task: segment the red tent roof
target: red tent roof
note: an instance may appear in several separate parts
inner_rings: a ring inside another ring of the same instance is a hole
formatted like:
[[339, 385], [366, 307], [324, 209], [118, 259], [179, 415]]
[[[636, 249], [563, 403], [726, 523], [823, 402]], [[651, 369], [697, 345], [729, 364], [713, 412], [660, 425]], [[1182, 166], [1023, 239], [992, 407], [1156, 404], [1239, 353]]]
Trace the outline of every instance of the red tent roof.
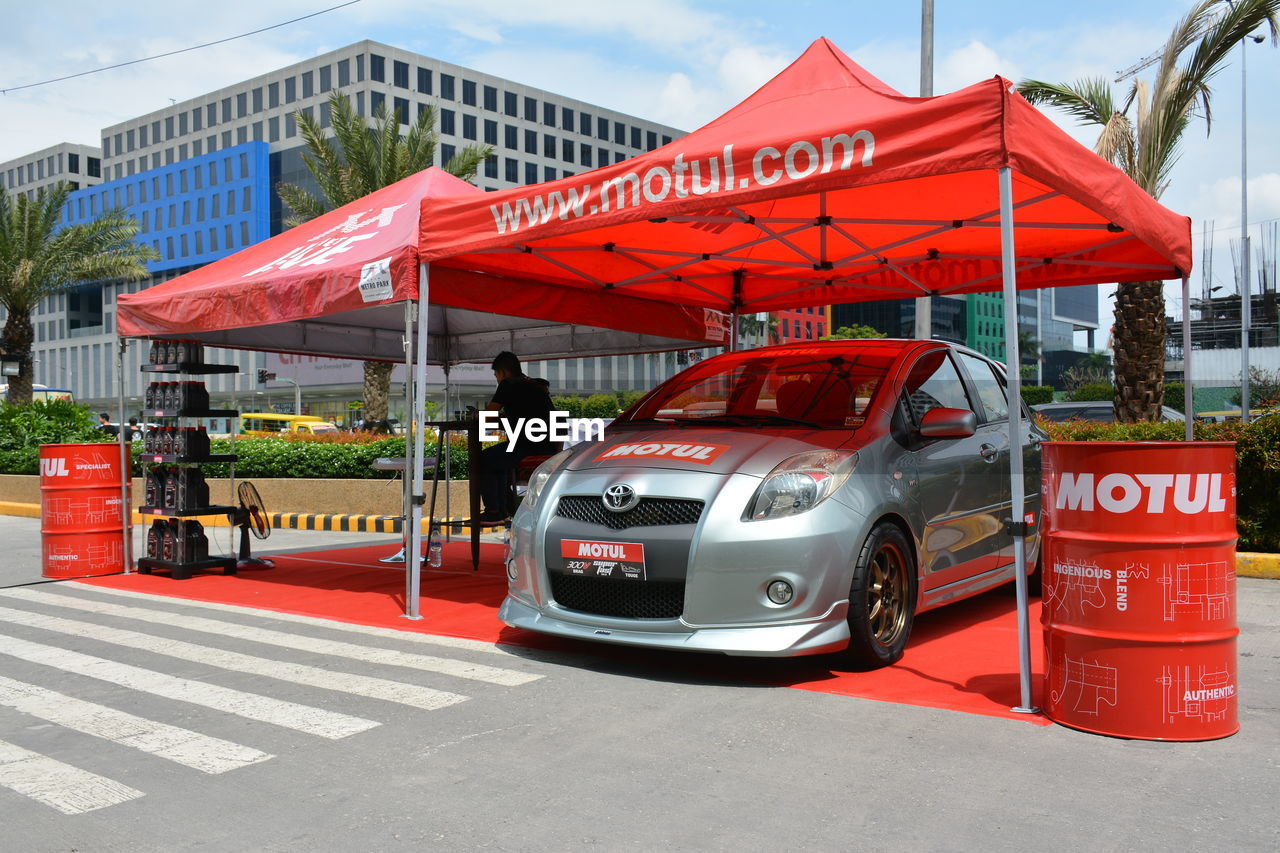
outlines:
[[[419, 298], [418, 236], [420, 219], [442, 198], [486, 195], [478, 188], [439, 169], [432, 167], [272, 238], [145, 291], [119, 297], [120, 336], [187, 336], [222, 346], [390, 360], [403, 359], [404, 301]], [[640, 301], [621, 293], [611, 295], [605, 312], [539, 282], [500, 281], [465, 270], [444, 270], [430, 276], [430, 361], [488, 360], [496, 350], [515, 348], [512, 334], [522, 335], [521, 352], [529, 358], [686, 348], [701, 342], [720, 344], [726, 339], [726, 318], [706, 309]]]
[[822, 38], [777, 77], [717, 120], [672, 143], [623, 162], [549, 183], [439, 201], [422, 221], [421, 252], [436, 268], [457, 268], [554, 284], [575, 293], [624, 292], [640, 298], [747, 311], [936, 294], [997, 290], [1001, 285], [997, 168], [1012, 168], [1019, 288], [1178, 277], [1191, 269], [1190, 220], [1166, 210], [1114, 167], [1071, 139], [998, 77], [947, 95], [928, 98], [904, 97], [864, 70]]

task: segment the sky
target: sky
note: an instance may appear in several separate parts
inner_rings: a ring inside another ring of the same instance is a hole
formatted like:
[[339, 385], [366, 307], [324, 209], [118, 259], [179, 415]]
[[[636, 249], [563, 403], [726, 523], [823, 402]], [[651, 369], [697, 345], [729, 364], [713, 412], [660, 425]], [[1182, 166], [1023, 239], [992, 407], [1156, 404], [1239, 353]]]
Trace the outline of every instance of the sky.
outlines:
[[[706, 123], [747, 95], [801, 54], [813, 40], [825, 36], [870, 72], [905, 94], [920, 93], [920, 3], [876, 0], [795, 0], [780, 2], [690, 0], [360, 0], [352, 5], [212, 47], [68, 80], [0, 94], [0, 163], [64, 141], [99, 145], [101, 128], [367, 38], [688, 130]], [[935, 0], [934, 94], [947, 93], [997, 74], [1013, 80], [1075, 81], [1089, 76], [1108, 79], [1158, 49], [1193, 0], [1075, 0], [1067, 17], [1056, 3], [1003, 0]], [[60, 0], [50, 4], [0, 0], [0, 91], [231, 37], [340, 5], [346, 0], [222, 0], [218, 3], [140, 0], [125, 4]], [[1198, 269], [1192, 275], [1193, 297], [1206, 285], [1236, 289], [1230, 243], [1239, 238], [1241, 206], [1241, 72], [1239, 47], [1214, 81], [1211, 134], [1198, 118], [1184, 136], [1181, 157], [1161, 202], [1192, 219]], [[1248, 45], [1248, 218], [1255, 249], [1274, 237], [1280, 218], [1280, 114], [1271, 107], [1280, 77], [1280, 52], [1268, 42]], [[1097, 131], [1048, 111], [1074, 138], [1092, 147]], [[1100, 289], [1102, 328], [1110, 323], [1109, 287]]]

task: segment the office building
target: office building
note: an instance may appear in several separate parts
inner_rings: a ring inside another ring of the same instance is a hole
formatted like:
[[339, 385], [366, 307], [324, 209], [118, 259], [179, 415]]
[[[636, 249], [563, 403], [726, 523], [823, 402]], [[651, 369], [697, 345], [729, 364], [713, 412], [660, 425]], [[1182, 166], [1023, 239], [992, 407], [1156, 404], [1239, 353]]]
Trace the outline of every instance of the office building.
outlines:
[[72, 190], [93, 186], [102, 182], [101, 150], [95, 147], [64, 142], [46, 149], [0, 164], [0, 185], [12, 196], [21, 194], [33, 199], [38, 191], [61, 181], [67, 182]]
[[[1042, 355], [1038, 376], [1033, 370], [1031, 380], [1058, 387], [1063, 373], [1093, 350], [1098, 326], [1097, 285], [1081, 285], [1019, 292], [1018, 298], [1018, 329], [1025, 338], [1039, 342]], [[932, 336], [936, 339], [963, 344], [998, 361], [1005, 360], [1004, 303], [1000, 292], [934, 297], [932, 301]], [[891, 337], [912, 338], [915, 334], [915, 299], [832, 305], [830, 327], [836, 328], [858, 324], [871, 326]], [[1024, 365], [1036, 367], [1035, 361], [1024, 357]]]

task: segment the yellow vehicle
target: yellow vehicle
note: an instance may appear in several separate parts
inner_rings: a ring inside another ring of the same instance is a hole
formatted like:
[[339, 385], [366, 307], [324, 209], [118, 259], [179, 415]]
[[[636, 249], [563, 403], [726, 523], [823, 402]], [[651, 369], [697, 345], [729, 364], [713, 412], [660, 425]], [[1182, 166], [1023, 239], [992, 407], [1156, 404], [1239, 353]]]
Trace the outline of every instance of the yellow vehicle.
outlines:
[[1201, 412], [1197, 413], [1195, 417], [1196, 421], [1209, 422], [1222, 422], [1239, 421], [1243, 415], [1240, 409], [1223, 411]]
[[277, 436], [285, 434], [335, 434], [340, 430], [334, 425], [319, 416], [295, 415], [268, 413], [246, 413], [241, 415], [240, 434], [251, 436]]

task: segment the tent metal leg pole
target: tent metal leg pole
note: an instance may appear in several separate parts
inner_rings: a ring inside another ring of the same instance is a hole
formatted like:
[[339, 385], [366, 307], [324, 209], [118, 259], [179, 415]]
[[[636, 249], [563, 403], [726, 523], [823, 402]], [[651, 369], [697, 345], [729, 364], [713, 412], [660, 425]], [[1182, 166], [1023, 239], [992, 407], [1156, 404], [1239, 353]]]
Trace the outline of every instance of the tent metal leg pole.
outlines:
[[730, 313], [730, 324], [728, 352], [734, 352], [738, 350], [738, 336], [739, 314], [736, 309]]
[[1190, 318], [1190, 305], [1189, 276], [1183, 276], [1181, 289], [1183, 306], [1182, 331], [1184, 388], [1185, 436], [1185, 440], [1192, 441], [1194, 436], [1195, 407], [1193, 403], [1192, 354]]
[[1009, 417], [1008, 421], [1011, 506], [1009, 530], [1013, 537], [1021, 704], [1011, 710], [1023, 713], [1039, 713], [1033, 702], [1031, 675], [1029, 620], [1029, 595], [1027, 574], [1025, 500], [1020, 360], [1018, 344], [1018, 315], [1013, 217], [1012, 179], [1010, 167], [999, 169], [1003, 289], [1005, 316], [1006, 362], [1008, 369]]
[[[451, 467], [449, 463], [449, 445], [447, 441], [440, 445], [441, 449], [436, 462], [437, 467], [444, 465], [444, 477], [446, 490], [445, 497], [445, 518], [452, 519], [451, 504]], [[443, 366], [444, 382], [444, 414], [441, 420], [451, 420], [450, 414], [450, 386], [449, 365], [447, 361]], [[445, 525], [444, 530], [445, 541], [452, 541], [452, 533], [453, 529], [451, 525]]]
[[409, 438], [412, 421], [413, 387], [413, 376], [412, 371], [414, 347], [414, 332], [417, 307], [414, 302], [405, 302], [404, 311], [405, 334], [402, 340], [405, 358], [405, 419], [406, 425], [405, 466], [401, 474], [402, 494], [402, 504], [400, 517], [402, 522], [402, 547], [400, 556], [406, 560], [409, 548], [409, 522], [411, 510], [412, 480], [410, 475], [411, 467], [411, 447]]
[[429, 299], [429, 264], [423, 263], [418, 266], [420, 279], [417, 308], [416, 348], [412, 374], [413, 390], [413, 403], [410, 415], [413, 447], [411, 453], [413, 485], [410, 513], [409, 549], [406, 555], [406, 618], [420, 619], [419, 607], [422, 554], [422, 510], [425, 500], [422, 461], [424, 457], [425, 417], [425, 368], [427, 353], [427, 315]]
[[128, 441], [127, 430], [125, 383], [124, 369], [128, 344], [128, 339], [118, 338], [116, 360], [118, 384], [119, 424], [118, 439], [122, 476], [121, 492], [122, 532], [122, 564], [126, 573], [134, 571], [132, 548], [132, 505], [130, 497], [131, 488], [131, 454], [126, 450]]

